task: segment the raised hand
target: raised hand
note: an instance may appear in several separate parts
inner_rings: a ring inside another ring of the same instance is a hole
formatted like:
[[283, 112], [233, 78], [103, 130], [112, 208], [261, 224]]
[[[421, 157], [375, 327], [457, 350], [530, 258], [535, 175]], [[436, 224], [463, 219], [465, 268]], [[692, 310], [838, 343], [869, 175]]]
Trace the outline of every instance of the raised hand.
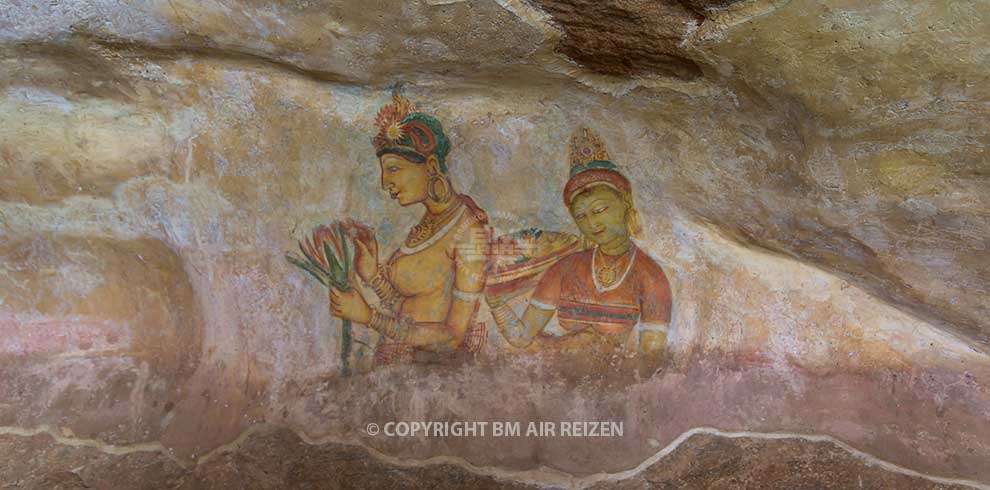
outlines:
[[354, 264], [354, 269], [364, 282], [369, 282], [377, 273], [379, 264], [378, 255], [378, 245], [373, 231], [367, 226], [353, 220], [348, 220], [344, 225], [347, 232], [352, 239], [355, 245]]

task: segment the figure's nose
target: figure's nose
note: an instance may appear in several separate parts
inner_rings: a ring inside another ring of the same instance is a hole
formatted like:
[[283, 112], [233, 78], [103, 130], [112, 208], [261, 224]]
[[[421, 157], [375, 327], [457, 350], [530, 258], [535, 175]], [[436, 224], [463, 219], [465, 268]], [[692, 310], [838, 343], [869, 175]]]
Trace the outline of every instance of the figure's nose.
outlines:
[[596, 232], [601, 230], [603, 227], [603, 225], [600, 219], [592, 218], [590, 219], [589, 220], [589, 227], [591, 230]]

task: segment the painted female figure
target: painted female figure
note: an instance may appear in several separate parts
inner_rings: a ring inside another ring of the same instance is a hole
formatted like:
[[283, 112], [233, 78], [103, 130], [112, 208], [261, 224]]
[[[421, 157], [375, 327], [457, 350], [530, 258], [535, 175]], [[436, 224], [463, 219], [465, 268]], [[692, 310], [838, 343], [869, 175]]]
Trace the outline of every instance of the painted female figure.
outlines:
[[[585, 240], [592, 245], [589, 249], [568, 255], [550, 266], [539, 281], [521, 318], [499, 296], [488, 293], [486, 299], [502, 335], [514, 346], [525, 347], [538, 338], [564, 352], [585, 352], [589, 351], [660, 354], [665, 350], [667, 330], [671, 316], [672, 298], [668, 281], [661, 267], [633, 243], [632, 236], [641, 232], [638, 215], [633, 205], [630, 183], [611, 161], [603, 143], [590, 129], [581, 128], [573, 134], [569, 145], [570, 177], [564, 189], [563, 200]], [[540, 334], [555, 314], [565, 334], [555, 338]]]
[[485, 338], [485, 324], [475, 321], [487, 270], [489, 230], [487, 216], [468, 196], [457, 193], [450, 182], [446, 160], [450, 146], [439, 120], [415, 109], [407, 99], [396, 95], [391, 103], [380, 110], [376, 119], [378, 133], [374, 140], [381, 171], [381, 188], [402, 206], [422, 205], [424, 211], [420, 222], [411, 229], [403, 245], [383, 264], [379, 262], [378, 245], [372, 230], [352, 221], [347, 228], [356, 245], [354, 265], [357, 275], [378, 295], [378, 305], [373, 309], [357, 287], [345, 292], [330, 288], [330, 307], [334, 315], [366, 325], [381, 334], [375, 353], [375, 364], [379, 366], [403, 361], [447, 359], [453, 354], [478, 352]]

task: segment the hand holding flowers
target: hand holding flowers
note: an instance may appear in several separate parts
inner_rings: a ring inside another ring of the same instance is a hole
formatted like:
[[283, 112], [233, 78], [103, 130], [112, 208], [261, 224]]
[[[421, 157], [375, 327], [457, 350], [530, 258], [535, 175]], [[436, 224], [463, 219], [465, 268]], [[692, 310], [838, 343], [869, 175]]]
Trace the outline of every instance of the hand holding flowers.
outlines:
[[369, 305], [357, 289], [353, 288], [345, 290], [340, 290], [332, 286], [329, 287], [330, 310], [333, 315], [343, 319], [367, 325], [371, 322], [372, 311]]
[[[330, 298], [331, 312], [342, 319], [341, 344], [341, 363], [343, 376], [348, 376], [350, 372], [350, 357], [352, 338], [351, 320], [366, 324], [371, 318], [370, 309], [358, 291], [352, 285], [354, 254], [355, 247], [349, 243], [348, 226], [354, 225], [338, 221], [327, 225], [321, 225], [314, 229], [310, 237], [299, 241], [299, 248], [305, 258], [290, 254], [285, 255], [288, 261], [306, 271], [330, 290]], [[365, 244], [364, 255], [371, 255]], [[375, 257], [378, 252], [375, 245]]]

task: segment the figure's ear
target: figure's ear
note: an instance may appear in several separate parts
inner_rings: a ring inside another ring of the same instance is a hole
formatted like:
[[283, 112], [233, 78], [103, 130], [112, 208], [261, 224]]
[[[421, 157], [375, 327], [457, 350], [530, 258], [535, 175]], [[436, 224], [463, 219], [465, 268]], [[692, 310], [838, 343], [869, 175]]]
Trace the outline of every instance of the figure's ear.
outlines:
[[642, 234], [642, 226], [639, 215], [634, 206], [631, 192], [623, 193], [623, 200], [627, 208], [626, 211], [626, 224], [629, 234], [634, 238], [639, 238]]
[[632, 196], [632, 192], [626, 192], [622, 194], [622, 199], [627, 209], [627, 211], [631, 211], [635, 210]]
[[432, 175], [438, 175], [442, 174], [438, 158], [434, 155], [431, 154], [427, 159], [425, 163], [428, 173]]

